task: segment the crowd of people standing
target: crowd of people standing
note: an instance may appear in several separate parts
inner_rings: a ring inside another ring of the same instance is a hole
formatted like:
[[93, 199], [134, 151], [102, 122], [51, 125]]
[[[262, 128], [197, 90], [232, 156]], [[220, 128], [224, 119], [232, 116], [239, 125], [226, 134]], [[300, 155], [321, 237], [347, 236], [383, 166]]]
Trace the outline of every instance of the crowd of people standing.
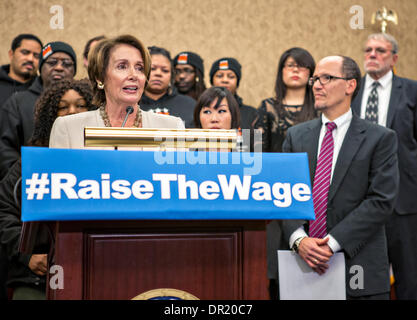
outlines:
[[[77, 56], [70, 44], [60, 41], [44, 43], [34, 34], [21, 34], [13, 40], [9, 53], [10, 63], [0, 67], [0, 298], [7, 296], [6, 285], [13, 289], [14, 299], [39, 298], [44, 296], [46, 265], [48, 249], [47, 239], [41, 235], [37, 253], [29, 256], [18, 252], [17, 243], [21, 227], [20, 214], [19, 179], [21, 175], [20, 148], [27, 145], [57, 148], [83, 148], [83, 127], [88, 126], [121, 127], [168, 128], [239, 129], [251, 132], [245, 144], [245, 151], [280, 152], [304, 152], [308, 153], [316, 221], [271, 221], [267, 227], [268, 274], [271, 299], [279, 299], [277, 249], [293, 249], [315, 272], [322, 274], [327, 271], [329, 258], [336, 252], [344, 252], [347, 266], [360, 263], [364, 268], [366, 279], [364, 291], [347, 290], [348, 299], [388, 299], [390, 287], [390, 263], [394, 274], [396, 295], [400, 299], [417, 299], [417, 251], [413, 248], [417, 243], [417, 204], [415, 198], [417, 191], [417, 82], [398, 76], [392, 71], [398, 59], [398, 42], [389, 34], [371, 34], [365, 43], [364, 58], [365, 76], [361, 76], [357, 63], [349, 57], [341, 56], [326, 57], [317, 62], [305, 48], [294, 47], [284, 51], [278, 60], [274, 96], [263, 99], [257, 107], [246, 105], [238, 92], [243, 73], [241, 63], [235, 57], [222, 57], [213, 62], [209, 71], [210, 87], [206, 88], [204, 60], [198, 53], [187, 51], [180, 52], [173, 58], [166, 48], [145, 45], [134, 36], [124, 35], [112, 38], [101, 36], [89, 40], [83, 52], [84, 66], [88, 71], [88, 79], [76, 82]], [[124, 123], [128, 106], [133, 106], [132, 116]], [[261, 133], [261, 141], [254, 139], [254, 131]]]

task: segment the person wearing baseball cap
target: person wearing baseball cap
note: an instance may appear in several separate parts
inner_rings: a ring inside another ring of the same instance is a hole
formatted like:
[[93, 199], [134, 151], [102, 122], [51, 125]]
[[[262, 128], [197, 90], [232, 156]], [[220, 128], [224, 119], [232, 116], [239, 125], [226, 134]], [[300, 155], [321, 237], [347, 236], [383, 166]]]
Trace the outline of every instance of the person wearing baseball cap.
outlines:
[[28, 90], [19, 92], [10, 97], [1, 107], [0, 112], [0, 151], [2, 155], [0, 158], [0, 179], [4, 176], [12, 165], [20, 157], [20, 148], [27, 143], [33, 132], [34, 120], [34, 110], [35, 104], [38, 98], [43, 91], [58, 81], [65, 80], [73, 80], [76, 73], [77, 65], [77, 60], [76, 55], [73, 49], [69, 44], [59, 41], [47, 43], [42, 49], [39, 61], [39, 66], [40, 76], [36, 78]]
[[202, 93], [206, 88], [204, 81], [204, 68], [203, 59], [197, 54], [189, 51], [185, 51], [180, 53], [175, 57], [173, 61], [174, 67], [174, 75], [175, 73], [174, 83], [178, 90], [181, 94], [190, 96], [197, 101]]
[[[241, 129], [253, 129], [253, 126], [257, 119], [257, 112], [255, 108], [244, 104], [242, 99], [237, 93], [237, 89], [239, 85], [242, 75], [242, 68], [240, 63], [235, 58], [229, 57], [225, 57], [215, 61], [211, 66], [210, 75], [210, 79], [211, 85], [215, 86], [219, 86], [227, 88], [234, 96], [239, 105], [240, 113], [240, 121]], [[250, 146], [246, 146], [247, 148]], [[252, 143], [251, 148], [252, 150]]]

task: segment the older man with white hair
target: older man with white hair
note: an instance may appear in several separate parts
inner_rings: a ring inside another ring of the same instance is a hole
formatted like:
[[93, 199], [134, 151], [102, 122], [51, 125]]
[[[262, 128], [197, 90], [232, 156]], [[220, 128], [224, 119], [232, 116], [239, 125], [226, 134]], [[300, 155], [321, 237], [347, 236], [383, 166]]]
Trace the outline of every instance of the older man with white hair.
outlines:
[[386, 229], [390, 262], [391, 262], [395, 280], [394, 286], [397, 299], [417, 299], [417, 166], [417, 81], [399, 77], [393, 73], [393, 68], [398, 59], [398, 44], [394, 37], [388, 34], [381, 33], [379, 34], [371, 34], [366, 41], [364, 52], [364, 68], [366, 72], [358, 95], [352, 104], [352, 110], [363, 118], [391, 129], [397, 133], [398, 141], [398, 155], [400, 175], [400, 189], [398, 199], [396, 203], [394, 213], [386, 225]]

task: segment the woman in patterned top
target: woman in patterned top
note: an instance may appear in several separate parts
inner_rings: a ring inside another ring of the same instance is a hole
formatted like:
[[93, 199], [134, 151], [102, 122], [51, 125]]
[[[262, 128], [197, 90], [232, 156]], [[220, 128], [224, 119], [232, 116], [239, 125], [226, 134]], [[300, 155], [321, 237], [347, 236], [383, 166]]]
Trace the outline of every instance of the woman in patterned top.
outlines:
[[258, 120], [255, 125], [255, 129], [261, 129], [262, 133], [262, 152], [281, 152], [287, 129], [295, 124], [310, 120], [318, 116], [314, 108], [314, 99], [312, 91], [308, 85], [308, 81], [315, 69], [315, 63], [313, 58], [309, 52], [304, 49], [295, 47], [287, 50], [282, 55], [279, 62], [277, 76], [275, 84], [275, 97], [269, 98], [262, 101], [261, 105], [258, 109]]
[[[308, 81], [315, 69], [315, 63], [313, 57], [305, 50], [301, 48], [291, 48], [283, 53], [279, 62], [277, 76], [275, 86], [275, 97], [263, 100], [258, 110], [259, 117], [256, 123], [255, 129], [262, 129], [262, 152], [282, 152], [282, 145], [288, 128], [296, 124], [313, 119], [317, 116], [314, 106], [314, 100], [312, 90], [308, 85]], [[280, 220], [273, 220], [267, 226], [267, 273], [270, 280], [269, 291], [271, 300], [279, 299], [278, 286], [278, 273], [277, 250], [289, 250], [288, 239], [284, 239]], [[255, 140], [255, 150], [261, 149], [256, 144], [261, 142]]]

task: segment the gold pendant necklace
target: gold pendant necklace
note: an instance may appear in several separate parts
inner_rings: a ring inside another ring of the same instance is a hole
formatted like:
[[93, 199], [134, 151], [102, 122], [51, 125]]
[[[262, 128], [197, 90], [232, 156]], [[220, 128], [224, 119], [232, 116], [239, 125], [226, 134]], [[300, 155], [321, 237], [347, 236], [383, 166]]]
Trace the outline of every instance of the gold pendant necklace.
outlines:
[[[100, 114], [104, 122], [106, 128], [107, 127], [112, 127], [109, 117], [105, 109], [105, 104], [102, 104], [99, 109]], [[142, 115], [141, 110], [139, 105], [137, 105], [138, 110], [136, 115], [133, 127], [141, 128], [142, 126]]]

